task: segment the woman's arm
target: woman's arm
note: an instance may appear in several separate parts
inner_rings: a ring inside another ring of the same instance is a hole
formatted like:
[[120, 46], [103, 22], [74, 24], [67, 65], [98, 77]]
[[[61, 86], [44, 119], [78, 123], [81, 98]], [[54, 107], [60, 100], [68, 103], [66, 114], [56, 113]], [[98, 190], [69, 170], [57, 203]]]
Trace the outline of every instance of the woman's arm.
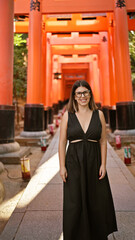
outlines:
[[102, 126], [102, 130], [100, 142], [101, 152], [101, 164], [99, 172], [99, 177], [100, 175], [99, 179], [103, 179], [106, 173], [106, 165], [107, 149], [107, 145], [106, 130], [106, 124], [103, 112], [99, 110], [99, 115], [101, 122]]
[[59, 151], [58, 149], [59, 154], [59, 158], [60, 170], [60, 175], [63, 181], [66, 182], [67, 175], [67, 171], [65, 167], [65, 158], [66, 152], [67, 136], [67, 128], [68, 116], [68, 112], [66, 111], [63, 116], [61, 121], [60, 128], [59, 146]]

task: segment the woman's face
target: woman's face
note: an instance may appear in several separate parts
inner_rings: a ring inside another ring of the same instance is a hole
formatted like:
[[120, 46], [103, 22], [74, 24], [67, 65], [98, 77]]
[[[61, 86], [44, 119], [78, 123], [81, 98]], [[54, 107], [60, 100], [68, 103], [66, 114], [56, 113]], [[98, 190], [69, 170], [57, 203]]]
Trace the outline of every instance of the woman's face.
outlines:
[[88, 89], [84, 87], [81, 86], [79, 87], [75, 90], [75, 99], [79, 105], [84, 106], [88, 105], [88, 104], [90, 100], [90, 93]]

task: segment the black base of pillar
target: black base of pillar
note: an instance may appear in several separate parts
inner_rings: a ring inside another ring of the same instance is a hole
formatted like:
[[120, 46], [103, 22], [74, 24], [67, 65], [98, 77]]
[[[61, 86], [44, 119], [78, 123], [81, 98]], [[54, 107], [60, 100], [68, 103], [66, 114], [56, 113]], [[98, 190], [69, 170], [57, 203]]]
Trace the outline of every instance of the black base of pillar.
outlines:
[[62, 109], [65, 105], [65, 101], [62, 101]]
[[120, 102], [116, 103], [116, 113], [117, 129], [120, 130], [126, 130], [135, 129], [135, 102], [130, 101], [128, 102]]
[[111, 107], [107, 106], [103, 106], [102, 109], [102, 110], [104, 114], [106, 123], [109, 123], [109, 108]]
[[49, 120], [49, 112], [47, 107], [44, 111], [44, 130], [46, 130], [48, 126]]
[[14, 106], [6, 105], [0, 105], [0, 144], [9, 143], [15, 142], [14, 141], [14, 137], [15, 125], [15, 108]]
[[53, 104], [54, 114], [57, 115], [58, 114], [59, 106], [59, 104], [55, 103]]
[[63, 103], [60, 99], [58, 103], [59, 107], [59, 111], [60, 110], [63, 108]]
[[48, 124], [52, 124], [53, 122], [53, 117], [54, 111], [53, 107], [49, 107], [48, 110]]
[[97, 109], [101, 109], [101, 103], [100, 102], [96, 102], [96, 106], [99, 108]]
[[69, 100], [70, 99], [65, 99], [64, 101], [64, 105], [68, 104]]
[[24, 131], [34, 132], [35, 131], [44, 131], [44, 105], [42, 104], [25, 104], [25, 108], [24, 121]]
[[113, 133], [116, 129], [116, 109], [111, 109], [110, 107], [109, 112], [109, 124], [112, 131]]

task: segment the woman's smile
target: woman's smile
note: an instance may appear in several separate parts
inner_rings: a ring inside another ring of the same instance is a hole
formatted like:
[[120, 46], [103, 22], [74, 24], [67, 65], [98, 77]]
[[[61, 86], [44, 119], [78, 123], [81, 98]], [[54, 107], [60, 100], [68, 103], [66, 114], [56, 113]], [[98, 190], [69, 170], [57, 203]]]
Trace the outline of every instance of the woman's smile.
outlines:
[[80, 102], [85, 103], [89, 100], [87, 99], [79, 99]]

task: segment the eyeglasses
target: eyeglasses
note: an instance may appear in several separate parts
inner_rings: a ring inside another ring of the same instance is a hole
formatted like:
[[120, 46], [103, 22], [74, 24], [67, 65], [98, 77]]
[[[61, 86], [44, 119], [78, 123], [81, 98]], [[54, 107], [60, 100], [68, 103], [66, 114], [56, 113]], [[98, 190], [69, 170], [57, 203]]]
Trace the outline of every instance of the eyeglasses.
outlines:
[[79, 92], [75, 92], [76, 97], [80, 98], [83, 94], [84, 97], [86, 97], [90, 95], [90, 91], [88, 90], [89, 91]]

